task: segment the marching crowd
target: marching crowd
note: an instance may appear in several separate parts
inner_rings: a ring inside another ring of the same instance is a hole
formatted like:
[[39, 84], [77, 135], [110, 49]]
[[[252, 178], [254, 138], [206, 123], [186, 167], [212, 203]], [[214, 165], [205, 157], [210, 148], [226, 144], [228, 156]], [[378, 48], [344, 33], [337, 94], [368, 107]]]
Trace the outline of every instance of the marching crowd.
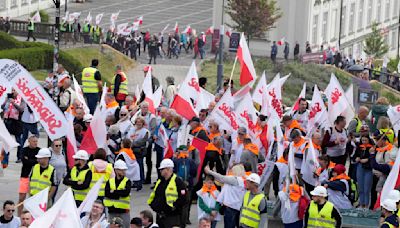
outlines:
[[[37, 116], [15, 90], [9, 93], [2, 107], [2, 117], [8, 130], [20, 145], [17, 150], [17, 163], [22, 163], [19, 187], [19, 202], [5, 201], [3, 207], [4, 214], [0, 218], [0, 228], [28, 227], [33, 217], [20, 205], [28, 196], [32, 196], [49, 187], [49, 205], [54, 204], [61, 183], [71, 188], [78, 208], [98, 179], [105, 179], [90, 213], [81, 216], [83, 227], [184, 227], [192, 222], [202, 227], [214, 227], [223, 220], [224, 227], [264, 227], [268, 205], [267, 199], [276, 200], [273, 214], [280, 217], [285, 227], [342, 227], [341, 210], [358, 207], [362, 210], [381, 208], [382, 213], [380, 227], [399, 227], [400, 191], [392, 190], [382, 203], [378, 197], [393, 166], [397, 155], [397, 138], [387, 114], [389, 103], [383, 96], [370, 108], [363, 106], [358, 108], [356, 116], [350, 120], [338, 115], [332, 127], [316, 126], [312, 132], [307, 132], [308, 122], [312, 111], [306, 99], [302, 98], [297, 101], [298, 110], [286, 112], [281, 121], [282, 137], [277, 129], [272, 129], [275, 141], [271, 143], [267, 140], [269, 116], [259, 114], [255, 127], [259, 133], [255, 139], [245, 126], [240, 126], [236, 133], [220, 129], [220, 123], [208, 117], [225, 92], [230, 91], [231, 81], [225, 80], [223, 88], [199, 115], [187, 120], [170, 107], [177, 92], [173, 77], [167, 77], [167, 86], [160, 106], [156, 107], [147, 99], [145, 93], [132, 95], [128, 91], [128, 79], [121, 66], [117, 66], [112, 85], [105, 97], [107, 140], [105, 148], [97, 148], [92, 152], [81, 149], [68, 159], [66, 139], [49, 140], [49, 146], [38, 145], [39, 129]], [[43, 86], [62, 111], [73, 120], [74, 132], [78, 147], [82, 148], [97, 106], [99, 102], [99, 94], [103, 88], [101, 72], [97, 69], [99, 62], [95, 58], [90, 66], [82, 71], [82, 89], [88, 110], [78, 98], [79, 88], [72, 88], [73, 80], [61, 64], [55, 72], [50, 72]], [[130, 218], [133, 191], [141, 191], [144, 184], [153, 186], [147, 202], [151, 210], [140, 211], [140, 217]], [[317, 157], [318, 169], [305, 173], [301, 171], [307, 157], [314, 153]], [[266, 179], [259, 165], [267, 160], [273, 164], [272, 171]], [[193, 202], [197, 207], [198, 221], [190, 221], [189, 217]], [[161, 84], [155, 75], [151, 75], [152, 89], [154, 93]], [[2, 150], [1, 159], [4, 168], [9, 164], [9, 154]], [[207, 89], [207, 78], [198, 78], [199, 89]], [[155, 163], [157, 176], [152, 176], [154, 152], [156, 156]], [[277, 152], [280, 142], [285, 146], [282, 156]], [[145, 77], [152, 68], [147, 66], [143, 69]], [[12, 214], [17, 209], [19, 218]], [[166, 134], [168, 143], [161, 137]], [[69, 167], [70, 158], [74, 165]], [[156, 213], [155, 219], [151, 211]]]

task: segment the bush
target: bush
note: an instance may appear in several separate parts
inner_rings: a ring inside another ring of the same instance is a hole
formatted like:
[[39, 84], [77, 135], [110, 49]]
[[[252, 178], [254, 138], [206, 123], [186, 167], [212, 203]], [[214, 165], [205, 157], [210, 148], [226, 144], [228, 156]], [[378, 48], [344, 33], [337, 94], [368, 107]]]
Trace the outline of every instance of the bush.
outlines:
[[12, 36], [4, 32], [0, 31], [0, 50], [10, 49], [15, 48], [21, 48], [24, 46], [19, 41]]
[[[48, 13], [44, 10], [39, 10], [39, 13], [41, 18], [41, 22], [45, 22], [45, 23], [49, 22], [49, 17]], [[37, 11], [35, 11], [30, 14], [31, 17], [35, 15]]]
[[63, 51], [61, 51], [59, 57], [59, 61], [67, 70], [70, 74], [70, 75], [74, 74], [78, 81], [80, 81], [81, 75], [81, 73], [83, 69], [84, 68], [82, 64], [71, 55]]
[[48, 61], [53, 59], [53, 50], [48, 48], [33, 47], [31, 48], [11, 49], [0, 51], [0, 59], [10, 59], [14, 60], [18, 62], [22, 65], [29, 71], [39, 69], [50, 69], [52, 65], [52, 61]]

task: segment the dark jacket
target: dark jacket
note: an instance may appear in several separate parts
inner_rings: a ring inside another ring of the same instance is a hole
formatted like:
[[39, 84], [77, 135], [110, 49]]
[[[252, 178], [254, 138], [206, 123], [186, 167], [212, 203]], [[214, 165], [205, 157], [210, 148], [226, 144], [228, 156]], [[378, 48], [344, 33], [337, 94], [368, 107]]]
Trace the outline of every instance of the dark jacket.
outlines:
[[183, 181], [186, 182], [189, 189], [193, 186], [197, 173], [197, 166], [194, 160], [190, 158], [175, 158], [173, 159], [174, 165], [174, 173], [176, 173], [178, 177], [182, 178]]
[[[399, 227], [399, 223], [397, 217], [397, 216], [398, 215], [394, 214], [390, 216], [389, 215], [386, 219], [385, 217], [385, 222], [387, 222], [391, 224], [395, 227]], [[379, 227], [383, 228], [390, 228], [388, 224], [384, 224]]]
[[[126, 197], [130, 195], [131, 187], [131, 181], [128, 179], [126, 183], [126, 186], [124, 190], [114, 190], [111, 194], [110, 187], [110, 183], [108, 180], [105, 187], [105, 197], [111, 199], [118, 199], [122, 197]], [[112, 206], [113, 207], [108, 207], [108, 212], [111, 213], [125, 213], [128, 211], [125, 209], [116, 208]], [[120, 184], [123, 179], [119, 179], [115, 178], [115, 181], [117, 187]]]
[[24, 178], [28, 178], [34, 165], [37, 164], [37, 158], [35, 157], [40, 149], [39, 147], [33, 148], [28, 147], [24, 147], [22, 150], [22, 164], [21, 175], [20, 177]]
[[370, 132], [375, 132], [377, 129], [377, 125], [378, 121], [381, 116], [387, 116], [388, 105], [373, 105], [371, 109], [371, 113], [373, 118], [373, 123], [370, 130], [372, 131]]
[[[77, 190], [84, 190], [89, 188], [92, 178], [92, 173], [90, 170], [86, 173], [85, 178], [85, 179], [82, 184], [78, 184], [78, 182], [76, 181], [72, 181], [71, 178], [71, 170], [68, 171], [66, 176], [63, 181], [63, 184], [71, 187], [72, 189]], [[77, 175], [79, 175], [79, 172], [89, 169], [89, 167], [87, 164], [81, 169], [77, 167], [78, 172]]]

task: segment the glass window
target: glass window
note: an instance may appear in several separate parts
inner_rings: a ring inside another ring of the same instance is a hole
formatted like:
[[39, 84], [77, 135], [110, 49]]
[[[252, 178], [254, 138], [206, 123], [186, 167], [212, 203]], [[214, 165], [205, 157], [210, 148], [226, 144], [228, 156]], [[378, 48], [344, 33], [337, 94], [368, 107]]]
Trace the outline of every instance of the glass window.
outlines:
[[392, 30], [391, 35], [391, 47], [390, 47], [392, 50], [397, 48], [397, 37], [396, 30]]
[[331, 40], [333, 40], [338, 37], [337, 36], [339, 30], [338, 29], [339, 25], [338, 24], [338, 10], [337, 8], [332, 11], [331, 20], [331, 25], [330, 25], [332, 29], [330, 30], [333, 31], [331, 35]]
[[323, 16], [322, 27], [322, 35], [321, 33], [322, 41], [325, 42], [326, 42], [328, 37], [327, 31], [328, 23], [328, 12], [324, 12]]
[[355, 3], [352, 3], [350, 7], [350, 12], [349, 27], [349, 33], [353, 33], [354, 31], [355, 15]]
[[386, 0], [385, 11], [385, 21], [390, 19], [390, 0]]
[[360, 0], [360, 2], [358, 12], [358, 30], [361, 30], [363, 27], [363, 18], [364, 2], [366, 0]]
[[7, 8], [6, 4], [6, 0], [0, 0], [0, 9], [6, 9]]
[[312, 43], [316, 44], [317, 43], [318, 27], [318, 19], [319, 15], [314, 15], [313, 21], [312, 34]]
[[395, 0], [393, 6], [393, 11], [392, 15], [393, 13], [393, 18], [397, 18], [399, 15], [399, 8], [398, 10], [399, 4], [398, 6], [399, 1], [397, 0]]

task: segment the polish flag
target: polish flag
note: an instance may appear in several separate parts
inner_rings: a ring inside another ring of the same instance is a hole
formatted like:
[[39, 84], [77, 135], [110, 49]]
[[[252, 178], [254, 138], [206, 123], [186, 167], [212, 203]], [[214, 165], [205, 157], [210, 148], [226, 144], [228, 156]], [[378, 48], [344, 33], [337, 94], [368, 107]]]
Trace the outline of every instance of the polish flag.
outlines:
[[77, 228], [83, 228], [76, 205], [73, 194], [71, 188], [68, 188], [63, 194], [47, 212], [42, 216], [37, 219], [35, 219], [29, 227], [32, 228], [54, 227], [61, 228], [68, 228], [72, 227]]
[[73, 82], [76, 95], [77, 98], [81, 104], [84, 110], [85, 114], [86, 114], [90, 113], [89, 109], [86, 103], [86, 101], [83, 95], [83, 93], [79, 84], [74, 76], [73, 77]]
[[193, 117], [198, 115], [196, 108], [199, 101], [201, 92], [198, 80], [198, 76], [194, 60], [185, 79], [180, 86], [178, 93], [175, 96], [173, 101], [170, 106], [171, 108], [175, 109], [178, 114], [185, 118], [189, 120]]
[[200, 163], [197, 169], [197, 178], [199, 178], [202, 170], [201, 169], [203, 165], [203, 163], [206, 153], [206, 148], [208, 144], [209, 143], [203, 140], [198, 138], [199, 137], [194, 137], [191, 143], [192, 146], [196, 148], [199, 152]]
[[315, 131], [317, 129], [321, 126], [323, 127], [328, 124], [328, 115], [324, 102], [322, 98], [321, 93], [318, 88], [315, 84], [314, 89], [313, 96], [311, 102], [309, 110], [310, 110], [307, 128], [308, 136], [311, 137], [311, 136]]
[[252, 100], [258, 104], [261, 105], [263, 104], [262, 99], [266, 97], [266, 94], [267, 84], [265, 71], [264, 71], [255, 88], [252, 95]]
[[332, 73], [331, 77], [330, 82], [325, 90], [325, 93], [328, 99], [328, 110], [329, 110], [328, 114], [329, 124], [332, 126], [337, 117], [337, 116], [341, 115], [344, 110], [349, 106], [348, 102], [342, 87], [336, 77]]
[[144, 101], [145, 101], [149, 103], [149, 111], [154, 114], [155, 114], [155, 107], [154, 96], [152, 88], [152, 68], [149, 68], [149, 69], [143, 82], [142, 88], [144, 95], [145, 93], [145, 97]]
[[318, 184], [318, 179], [314, 174], [320, 166], [318, 160], [318, 153], [315, 149], [311, 140], [311, 138], [309, 138], [308, 143], [308, 149], [306, 154], [305, 152], [305, 158], [304, 162], [302, 162], [301, 170], [302, 178], [305, 182], [313, 186], [317, 186], [319, 183]]
[[225, 92], [224, 94], [210, 114], [207, 118], [206, 121], [214, 120], [215, 122], [219, 123], [219, 126], [220, 130], [226, 130], [231, 132], [235, 132], [237, 131], [239, 127], [239, 123], [237, 121], [237, 117], [234, 110], [234, 99], [231, 93], [231, 89], [229, 87]]
[[269, 85], [267, 88], [266, 93], [266, 99], [264, 100], [263, 101], [261, 113], [265, 115], [270, 116], [273, 112], [280, 120], [283, 116], [283, 112], [282, 99], [281, 89], [283, 84], [281, 79], [279, 73], [277, 75]]
[[91, 122], [83, 138], [81, 143], [80, 150], [85, 150], [90, 154], [94, 154], [94, 153], [97, 149], [98, 148], [102, 148], [105, 146], [107, 138], [107, 131], [105, 121], [105, 116], [103, 112], [101, 111], [100, 107], [97, 107], [94, 114]]
[[306, 84], [304, 81], [303, 86], [303, 87], [295, 103], [292, 107], [291, 113], [293, 113], [299, 109], [299, 103], [301, 98], [303, 98], [304, 99], [306, 95]]
[[32, 19], [32, 22], [36, 23], [40, 23], [41, 21], [41, 17], [39, 11], [35, 11], [37, 12], [32, 16], [31, 21]]
[[396, 105], [398, 106], [390, 106], [387, 112], [389, 118], [395, 133], [396, 137], [398, 136], [398, 133], [400, 129], [400, 105]]
[[143, 16], [141, 16], [137, 18], [134, 22], [138, 22], [139, 25], [142, 25], [143, 23]]
[[134, 101], [137, 102], [140, 98], [141, 91], [139, 85], [140, 84], [137, 84], [134, 92]]
[[206, 31], [206, 35], [212, 35], [214, 32], [214, 26], [210, 26]]
[[69, 168], [72, 168], [74, 165], [74, 161], [73, 156], [77, 151], [77, 147], [75, 135], [74, 131], [73, 118], [69, 118], [68, 121], [68, 129], [66, 137], [67, 139], [67, 159]]
[[281, 38], [277, 43], [277, 45], [281, 46], [285, 44], [285, 37]]
[[237, 57], [239, 61], [241, 66], [240, 81], [240, 85], [242, 86], [250, 82], [251, 81], [256, 79], [256, 73], [251, 56], [250, 52], [248, 48], [244, 33], [242, 33], [239, 45], [237, 52]]
[[190, 25], [187, 25], [184, 31], [182, 32], [184, 33], [189, 34], [193, 31], [192, 30]]
[[156, 136], [160, 138], [163, 143], [164, 149], [164, 159], [166, 158], [170, 158], [170, 160], [173, 156], [173, 149], [172, 149], [170, 141], [165, 128], [161, 123], [160, 126], [156, 135]]
[[47, 209], [48, 196], [49, 190], [49, 186], [38, 193], [25, 200], [23, 203], [23, 207], [30, 212], [33, 218], [37, 219], [43, 215], [44, 215]]
[[227, 37], [231, 37], [232, 32], [232, 28], [228, 27], [227, 28], [225, 32], [225, 34]]
[[179, 29], [178, 22], [176, 22], [174, 27], [174, 31], [177, 33], [179, 33]]
[[154, 93], [153, 95], [154, 99], [154, 108], [156, 109], [160, 106], [162, 98], [162, 85], [160, 85]]

